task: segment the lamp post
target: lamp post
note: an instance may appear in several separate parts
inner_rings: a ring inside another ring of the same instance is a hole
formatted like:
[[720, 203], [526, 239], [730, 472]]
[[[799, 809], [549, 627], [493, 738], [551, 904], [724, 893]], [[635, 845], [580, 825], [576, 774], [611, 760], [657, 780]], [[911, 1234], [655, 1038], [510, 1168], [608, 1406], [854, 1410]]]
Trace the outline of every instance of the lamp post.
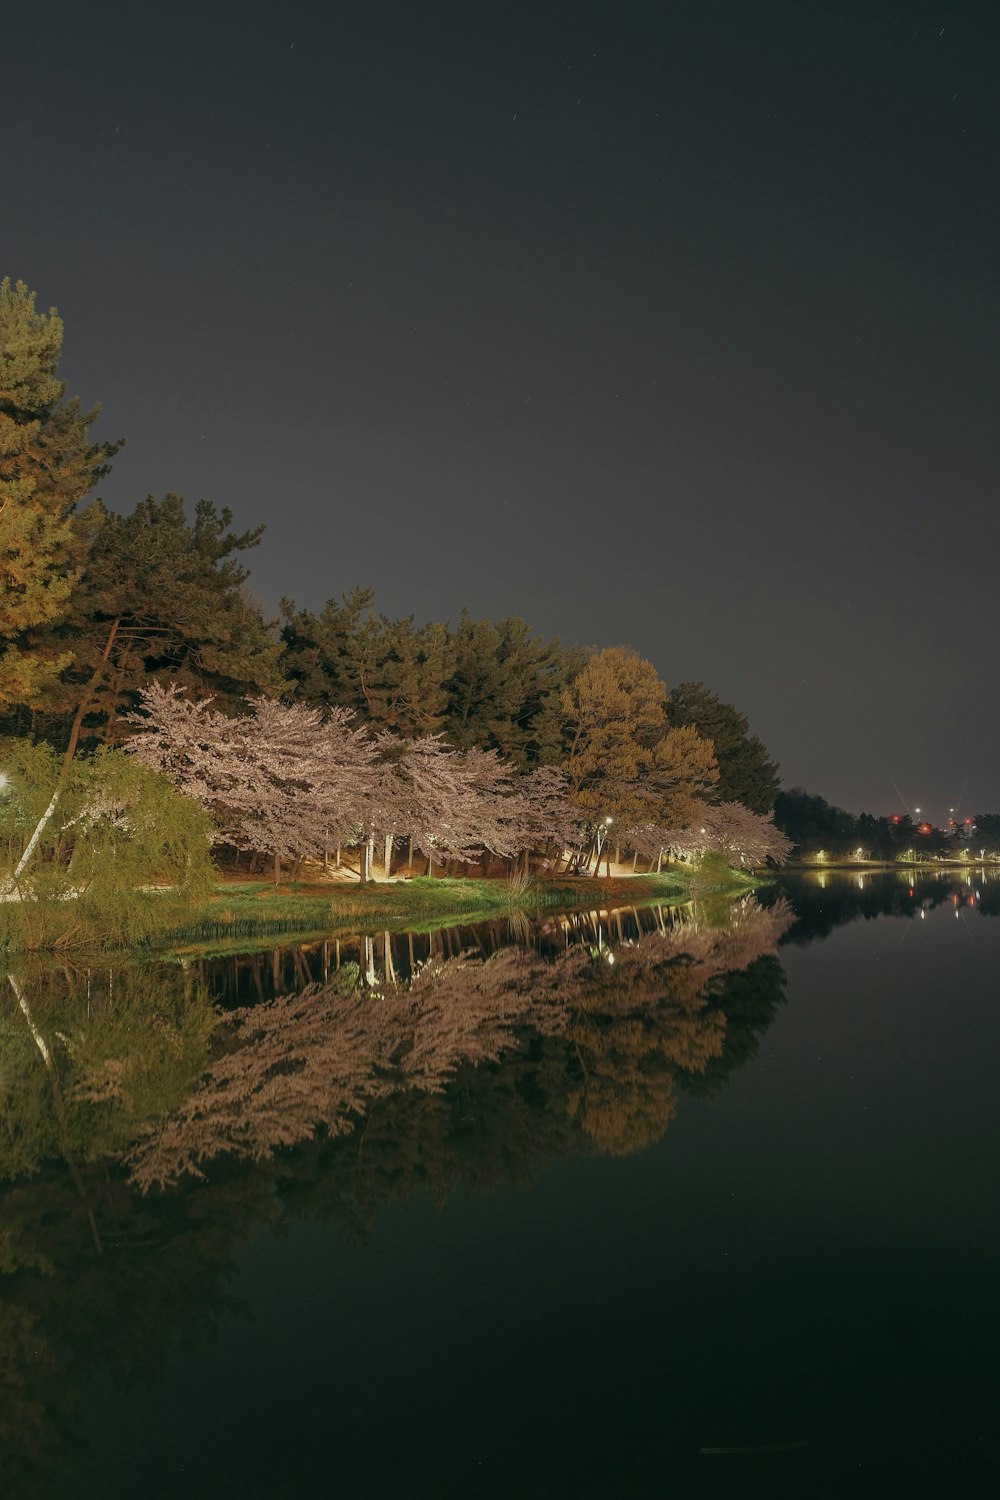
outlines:
[[602, 823], [598, 823], [596, 838], [596, 856], [595, 875], [599, 876], [601, 855], [603, 844], [607, 837], [608, 831], [612, 825], [614, 819], [610, 816], [606, 816]]

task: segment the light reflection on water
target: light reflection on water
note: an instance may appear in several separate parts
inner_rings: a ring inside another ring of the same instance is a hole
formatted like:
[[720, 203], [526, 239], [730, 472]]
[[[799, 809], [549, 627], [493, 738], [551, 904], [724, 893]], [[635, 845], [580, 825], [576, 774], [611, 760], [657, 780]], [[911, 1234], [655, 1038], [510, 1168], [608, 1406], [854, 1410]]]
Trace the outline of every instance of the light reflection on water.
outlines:
[[[427, 933], [379, 934], [173, 967], [51, 970], [31, 976], [26, 1002], [56, 1064], [56, 1079], [14, 1003], [3, 1013], [0, 1130], [4, 1422], [0, 1447], [6, 1494], [60, 1494], [102, 1481], [109, 1493], [240, 1495], [326, 1492], [332, 1450], [340, 1483], [368, 1494], [643, 1494], [842, 1493], [871, 1471], [885, 1493], [910, 1492], [932, 1470], [947, 1492], [969, 1471], [994, 1409], [996, 1208], [983, 1189], [1000, 1145], [989, 1079], [997, 1057], [995, 881], [824, 873], [732, 907], [624, 909]], [[251, 1405], [269, 1418], [246, 1429]]]

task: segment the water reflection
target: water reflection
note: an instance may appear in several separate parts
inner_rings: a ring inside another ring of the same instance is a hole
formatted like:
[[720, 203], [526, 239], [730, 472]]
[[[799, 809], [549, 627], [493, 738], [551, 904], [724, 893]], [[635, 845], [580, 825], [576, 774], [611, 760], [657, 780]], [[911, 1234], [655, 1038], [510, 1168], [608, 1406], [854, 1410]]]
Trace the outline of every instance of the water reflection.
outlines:
[[[334, 1219], [351, 1234], [365, 1236], [385, 1205], [424, 1190], [441, 1204], [459, 1189], [483, 1191], [502, 1181], [526, 1184], [553, 1159], [580, 1153], [628, 1154], [662, 1136], [685, 1089], [708, 1095], [751, 1056], [783, 998], [784, 977], [774, 951], [791, 918], [786, 906], [747, 898], [729, 908], [609, 912], [550, 919], [526, 935], [501, 924], [446, 934], [359, 938], [357, 945], [320, 945], [227, 963], [226, 1010], [212, 1002], [212, 967], [41, 968], [9, 976], [0, 1025], [0, 1214], [0, 1458], [6, 1495], [62, 1493], [88, 1469], [88, 1434], [75, 1417], [82, 1389], [102, 1369], [123, 1385], [156, 1384], [175, 1351], [209, 1341], [224, 1315], [242, 1312], [228, 1290], [236, 1253], [253, 1230], [294, 1214]], [[236, 992], [247, 985], [263, 999], [233, 1008]]]
[[[429, 956], [421, 962], [409, 939], [403, 961], [394, 954], [392, 935], [360, 937], [355, 958], [321, 952], [327, 978], [227, 1014], [216, 1029], [213, 1058], [197, 1090], [125, 1156], [133, 1181], [143, 1189], [173, 1185], [220, 1155], [262, 1160], [276, 1149], [297, 1144], [322, 1130], [328, 1138], [355, 1132], [377, 1105], [398, 1094], [442, 1094], [461, 1070], [497, 1064], [514, 1052], [555, 1041], [563, 1058], [562, 1111], [600, 1149], [620, 1154], [659, 1138], [673, 1113], [676, 1074], [701, 1074], [723, 1051], [727, 1017], [718, 1002], [722, 975], [741, 971], [773, 951], [791, 916], [782, 901], [764, 909], [751, 896], [726, 909], [723, 923], [704, 910], [599, 913], [542, 924], [532, 945], [514, 944], [497, 924], [477, 931], [475, 950], [439, 933], [428, 935]], [[295, 977], [308, 976], [308, 957], [299, 951]]]
[[246, 1005], [294, 992], [312, 983], [329, 983], [343, 967], [352, 966], [366, 987], [409, 981], [425, 964], [473, 954], [486, 958], [504, 948], [519, 947], [549, 958], [577, 945], [596, 946], [601, 951], [657, 933], [675, 935], [705, 927], [720, 928], [736, 918], [744, 905], [720, 898], [673, 906], [655, 905], [548, 914], [536, 921], [519, 910], [489, 921], [432, 928], [428, 931], [376, 932], [307, 943], [295, 942], [263, 951], [232, 954], [204, 961], [190, 960], [191, 972], [207, 981], [216, 1000], [226, 1007]]
[[835, 871], [783, 876], [772, 889], [761, 893], [761, 901], [792, 898], [796, 918], [783, 941], [803, 946], [827, 935], [846, 923], [886, 916], [916, 918], [949, 904], [960, 914], [974, 912], [984, 916], [1000, 916], [1000, 885], [995, 870], [977, 869], [961, 870], [878, 872], [869, 874]]

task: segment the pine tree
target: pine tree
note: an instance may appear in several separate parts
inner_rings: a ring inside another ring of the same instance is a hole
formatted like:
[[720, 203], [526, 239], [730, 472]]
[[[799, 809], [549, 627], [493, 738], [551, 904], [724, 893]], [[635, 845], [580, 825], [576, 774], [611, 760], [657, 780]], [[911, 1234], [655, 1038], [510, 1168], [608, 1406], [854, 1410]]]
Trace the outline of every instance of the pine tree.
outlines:
[[35, 310], [35, 296], [23, 282], [0, 281], [0, 704], [34, 705], [70, 658], [68, 651], [44, 659], [27, 647], [24, 633], [62, 618], [83, 562], [85, 535], [73, 512], [108, 468], [108, 462], [121, 444], [92, 444], [87, 433], [100, 408], [83, 413], [76, 399], [67, 400], [57, 372], [64, 328], [54, 308], [46, 315]]
[[161, 502], [150, 496], [124, 517], [96, 503], [87, 513], [91, 534], [89, 552], [63, 621], [51, 629], [33, 633], [38, 654], [55, 656], [68, 647], [74, 661], [46, 695], [44, 728], [51, 739], [74, 749], [82, 731], [112, 742], [124, 733], [123, 714], [137, 705], [139, 692], [153, 678], [163, 678], [241, 707], [246, 695], [278, 687], [278, 645], [260, 610], [244, 592], [247, 571], [235, 555], [258, 544], [263, 526], [238, 535], [230, 531], [231, 513], [203, 500], [196, 505], [193, 522], [189, 522], [182, 498], [169, 493]]
[[559, 696], [584, 663], [579, 653], [564, 650], [557, 638], [548, 642], [535, 634], [521, 617], [507, 617], [498, 622], [475, 619], [465, 610], [451, 639], [453, 661], [446, 687], [448, 701], [443, 728], [452, 742], [462, 749], [475, 748], [498, 750], [521, 767], [557, 761], [561, 750]]
[[569, 778], [572, 802], [595, 823], [610, 817], [624, 836], [647, 821], [680, 828], [690, 821], [701, 797], [718, 776], [710, 745], [689, 729], [672, 730], [665, 715], [666, 689], [652, 664], [629, 648], [615, 647], [596, 653], [562, 696], [569, 748], [563, 767]]
[[780, 788], [779, 767], [770, 757], [762, 741], [751, 733], [748, 717], [732, 705], [724, 703], [701, 682], [683, 682], [671, 691], [667, 707], [668, 720], [677, 728], [691, 726], [703, 737], [712, 742], [720, 774], [714, 795], [719, 801], [738, 801], [755, 813], [766, 814], [773, 808]]

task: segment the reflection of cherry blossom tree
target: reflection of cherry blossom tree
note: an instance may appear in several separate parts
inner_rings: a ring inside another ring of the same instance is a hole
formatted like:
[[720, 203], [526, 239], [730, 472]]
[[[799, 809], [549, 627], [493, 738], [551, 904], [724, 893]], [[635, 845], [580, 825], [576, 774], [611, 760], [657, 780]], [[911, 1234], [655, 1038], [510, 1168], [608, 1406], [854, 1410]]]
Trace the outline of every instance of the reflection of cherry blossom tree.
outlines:
[[[630, 1149], [662, 1132], [672, 1111], [673, 1070], [700, 1070], [721, 1051], [726, 1021], [710, 1004], [713, 983], [773, 948], [790, 917], [781, 903], [765, 910], [749, 897], [737, 911], [735, 926], [713, 929], [693, 921], [617, 948], [613, 967], [580, 944], [547, 961], [531, 950], [508, 948], [481, 962], [466, 957], [425, 966], [410, 984], [376, 991], [321, 985], [226, 1015], [217, 1039], [217, 1055], [198, 1090], [128, 1156], [134, 1179], [143, 1189], [173, 1182], [188, 1173], [200, 1174], [204, 1162], [224, 1153], [260, 1160], [323, 1129], [329, 1137], [351, 1132], [375, 1103], [411, 1089], [430, 1094], [443, 1090], [461, 1065], [481, 1065], [517, 1048], [526, 1034], [568, 1038], [582, 1064], [582, 1080], [570, 1104], [593, 1139], [609, 1150]], [[658, 1132], [621, 1125], [637, 1113], [660, 1121]]]

